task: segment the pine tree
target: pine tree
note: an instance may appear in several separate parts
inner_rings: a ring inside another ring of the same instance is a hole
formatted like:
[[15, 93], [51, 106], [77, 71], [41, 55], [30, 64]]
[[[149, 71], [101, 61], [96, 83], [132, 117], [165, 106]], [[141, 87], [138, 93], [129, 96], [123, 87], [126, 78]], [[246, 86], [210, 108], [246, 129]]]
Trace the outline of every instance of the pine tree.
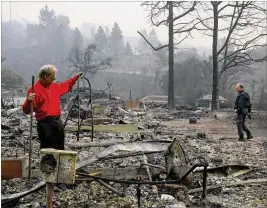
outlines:
[[61, 25], [65, 28], [68, 28], [70, 23], [69, 17], [64, 15], [58, 15], [57, 19], [56, 20], [57, 25], [61, 26], [59, 25]]
[[[147, 52], [149, 49], [149, 47], [147, 43], [143, 38], [144, 37], [140, 37], [137, 48], [137, 50], [139, 54], [143, 54]], [[141, 33], [143, 34], [145, 38], [148, 38], [148, 34], [146, 30], [147, 29], [143, 29]]]
[[95, 40], [95, 34], [96, 36], [95, 28], [92, 28], [90, 32], [91, 32], [91, 38], [94, 43]]
[[132, 49], [128, 41], [125, 48], [125, 54], [129, 56], [133, 55]]
[[46, 27], [51, 27], [55, 25], [55, 23], [56, 17], [55, 12], [54, 10], [50, 10], [46, 4], [45, 8], [43, 8], [40, 10], [39, 19], [39, 24], [42, 26], [48, 28]]
[[120, 29], [118, 24], [116, 23], [114, 23], [114, 27], [112, 29], [111, 33], [110, 42], [111, 48], [113, 52], [115, 57], [118, 57], [123, 51], [124, 47], [122, 31]]
[[103, 29], [100, 25], [98, 31], [98, 32], [95, 36], [95, 43], [97, 47], [97, 49], [102, 50], [100, 51], [107, 49], [108, 47], [108, 38], [107, 38]]
[[44, 8], [40, 9], [40, 12], [38, 17], [39, 19], [39, 34], [38, 32], [39, 39], [39, 43], [43, 44], [43, 46], [39, 48], [44, 51], [43, 52], [42, 56], [46, 61], [51, 60], [49, 61], [54, 61], [54, 59], [56, 59], [55, 55], [57, 52], [55, 49], [55, 44], [56, 40], [55, 36], [56, 30], [56, 15], [54, 10], [50, 10], [47, 5]]
[[71, 39], [70, 32], [71, 30], [69, 26], [70, 22], [69, 17], [67, 16], [62, 15], [58, 15], [56, 21], [57, 28], [55, 29], [54, 38], [54, 45], [56, 53], [55, 54], [55, 58], [56, 56], [58, 60], [64, 61], [66, 58], [68, 54], [68, 52], [71, 46], [71, 44], [70, 37]]
[[108, 26], [106, 26], [105, 29], [105, 34], [107, 38], [109, 38], [111, 34], [110, 30]]
[[155, 47], [159, 47], [157, 46], [161, 43], [160, 42], [158, 38], [157, 34], [154, 28], [153, 28], [149, 34], [148, 39], [151, 44]]
[[73, 42], [72, 47], [72, 48], [76, 48], [81, 49], [83, 48], [83, 37], [79, 29], [76, 27], [73, 33], [72, 44]]

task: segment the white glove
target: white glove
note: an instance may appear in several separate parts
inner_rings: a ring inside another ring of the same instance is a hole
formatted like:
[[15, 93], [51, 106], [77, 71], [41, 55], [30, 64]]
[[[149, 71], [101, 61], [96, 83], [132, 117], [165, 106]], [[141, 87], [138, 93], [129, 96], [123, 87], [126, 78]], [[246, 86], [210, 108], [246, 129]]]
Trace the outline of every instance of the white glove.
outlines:
[[235, 113], [237, 113], [237, 109], [235, 109]]

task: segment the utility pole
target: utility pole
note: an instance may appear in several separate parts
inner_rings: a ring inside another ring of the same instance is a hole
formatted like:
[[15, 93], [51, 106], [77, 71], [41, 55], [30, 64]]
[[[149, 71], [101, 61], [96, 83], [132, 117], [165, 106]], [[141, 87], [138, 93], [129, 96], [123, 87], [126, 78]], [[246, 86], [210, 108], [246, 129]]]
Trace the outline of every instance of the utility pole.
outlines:
[[168, 19], [169, 25], [169, 75], [168, 92], [168, 103], [169, 107], [173, 108], [175, 107], [174, 96], [174, 59], [173, 34], [173, 1], [169, 1], [168, 3], [169, 7], [169, 21]]

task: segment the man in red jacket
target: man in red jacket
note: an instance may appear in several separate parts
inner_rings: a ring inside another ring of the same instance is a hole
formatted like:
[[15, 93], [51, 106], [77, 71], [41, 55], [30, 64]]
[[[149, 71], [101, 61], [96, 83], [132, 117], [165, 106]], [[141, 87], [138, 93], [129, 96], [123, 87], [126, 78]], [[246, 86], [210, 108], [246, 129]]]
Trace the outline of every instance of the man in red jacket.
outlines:
[[56, 76], [57, 68], [53, 65], [46, 65], [41, 68], [39, 74], [39, 79], [34, 86], [34, 90], [30, 89], [28, 90], [27, 97], [22, 107], [23, 113], [30, 114], [30, 107], [31, 101], [33, 104], [33, 109], [37, 122], [37, 127], [38, 135], [40, 142], [40, 149], [45, 148], [52, 148], [57, 149], [64, 150], [64, 138], [65, 138], [63, 122], [60, 118], [61, 114], [60, 103], [60, 96], [64, 95], [70, 91], [76, 82], [82, 75], [84, 73], [79, 73], [72, 78], [64, 82], [60, 83], [54, 83]]

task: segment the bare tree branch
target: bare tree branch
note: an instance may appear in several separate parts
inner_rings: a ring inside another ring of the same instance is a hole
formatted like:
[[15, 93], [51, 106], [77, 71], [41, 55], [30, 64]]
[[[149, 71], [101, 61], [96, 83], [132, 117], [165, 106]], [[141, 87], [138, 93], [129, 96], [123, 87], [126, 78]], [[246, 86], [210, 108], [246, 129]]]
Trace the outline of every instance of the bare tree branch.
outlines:
[[[266, 47], [267, 43], [259, 44], [249, 45], [253, 42], [261, 37], [267, 37], [267, 34], [261, 34], [248, 41], [244, 44], [240, 45], [241, 44], [237, 44], [234, 42], [228, 45], [234, 45], [238, 47], [239, 49], [236, 50], [230, 54], [226, 55], [226, 53], [223, 58], [222, 58], [217, 62], [221, 62], [222, 60], [226, 60], [225, 61], [236, 54], [242, 53], [242, 51], [245, 51], [251, 48], [255, 49], [257, 47]], [[256, 60], [255, 58], [254, 61]]]
[[163, 48], [168, 47], [168, 44], [166, 45], [161, 46], [157, 48], [154, 47], [145, 37], [141, 32], [137, 31], [137, 33], [143, 37], [143, 38], [150, 46], [154, 51], [157, 51]]
[[196, 2], [195, 0], [192, 6], [192, 7], [182, 14], [177, 16], [178, 17], [173, 18], [173, 21], [175, 21], [179, 19], [180, 19], [188, 14], [193, 11], [197, 3], [197, 0]]
[[[236, 19], [234, 24], [233, 25], [234, 17], [234, 13], [233, 15], [231, 21], [231, 23], [230, 24], [234, 26], [230, 27], [230, 29], [227, 36], [226, 40], [222, 47], [217, 51], [217, 55], [221, 53], [224, 49], [228, 43], [231, 36], [231, 35], [236, 27], [239, 20], [241, 16], [244, 9], [244, 6], [243, 6], [242, 5], [240, 12], [239, 10], [238, 15]], [[236, 5], [238, 6], [238, 2], [236, 2]], [[236, 9], [234, 11], [235, 13]], [[244, 5], [244, 2], [243, 4]], [[236, 6], [235, 9], [236, 7], [237, 8]]]
[[93, 55], [94, 55], [96, 51], [96, 46], [93, 44], [91, 44], [87, 46], [85, 50], [82, 50], [76, 47], [71, 50], [69, 56], [67, 60], [68, 60], [70, 65], [68, 66], [75, 68], [75, 70], [83, 72], [85, 76], [88, 74], [92, 77], [93, 76], [98, 72], [96, 71], [104, 70], [111, 66], [110, 62], [112, 58], [108, 58], [104, 60], [100, 61], [94, 61], [93, 59]]

